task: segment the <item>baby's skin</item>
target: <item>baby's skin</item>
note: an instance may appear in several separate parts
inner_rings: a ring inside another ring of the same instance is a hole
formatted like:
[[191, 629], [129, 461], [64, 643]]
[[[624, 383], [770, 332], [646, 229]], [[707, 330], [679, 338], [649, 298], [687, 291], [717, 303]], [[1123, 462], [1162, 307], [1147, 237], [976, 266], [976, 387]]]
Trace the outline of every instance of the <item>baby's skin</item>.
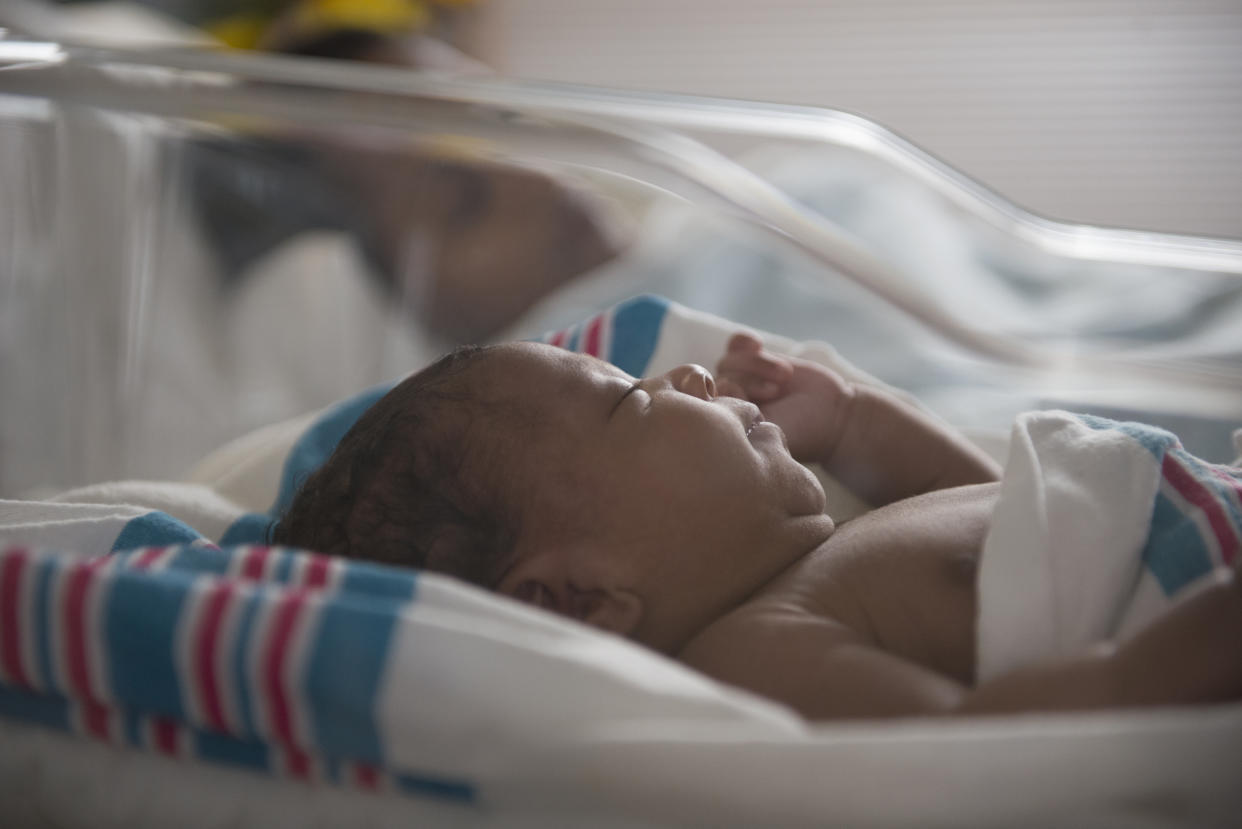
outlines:
[[[639, 381], [603, 362], [536, 344], [506, 345], [490, 371], [491, 392], [535, 406], [547, 436], [530, 455], [529, 514], [560, 517], [527, 523], [511, 563], [495, 584], [500, 592], [636, 640], [724, 681], [789, 705], [810, 719], [939, 715], [1217, 702], [1242, 699], [1242, 583], [1231, 570], [1122, 646], [1105, 642], [1074, 659], [1025, 669], [975, 685], [976, 568], [999, 488], [997, 463], [941, 422], [883, 390], [851, 383], [818, 364], [769, 353], [756, 338], [741, 333], [730, 341], [714, 375], [694, 364]], [[838, 529], [817, 480], [797, 461], [817, 462], [875, 507]]]

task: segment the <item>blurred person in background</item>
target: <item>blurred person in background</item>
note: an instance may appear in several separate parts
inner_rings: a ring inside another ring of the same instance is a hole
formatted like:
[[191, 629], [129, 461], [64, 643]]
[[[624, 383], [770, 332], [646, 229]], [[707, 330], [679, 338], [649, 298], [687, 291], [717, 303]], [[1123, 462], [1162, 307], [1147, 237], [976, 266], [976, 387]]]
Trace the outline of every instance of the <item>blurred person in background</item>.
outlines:
[[[402, 302], [429, 330], [451, 342], [480, 341], [499, 331], [559, 285], [612, 259], [623, 249], [628, 232], [616, 209], [575, 182], [537, 170], [504, 164], [474, 151], [468, 141], [448, 139], [435, 149], [407, 141], [352, 135], [346, 130], [275, 139], [249, 149], [256, 164], [286, 169], [286, 189], [247, 187], [248, 173], [232, 150], [195, 162], [194, 180], [202, 195], [201, 218], [231, 280], [244, 276], [246, 263], [299, 229], [334, 228], [348, 230], [360, 247], [374, 276], [391, 300]], [[491, 70], [447, 42], [460, 20], [465, 1], [428, 3], [411, 0], [309, 0], [275, 3], [260, 1], [204, 25], [225, 44], [314, 58], [350, 60], [461, 75], [485, 76]], [[257, 197], [282, 204], [255, 203]]]
[[[629, 226], [615, 205], [565, 176], [504, 162], [470, 137], [446, 134], [430, 142], [391, 132], [382, 135], [343, 124], [231, 127], [225, 138], [206, 134], [188, 141], [180, 161], [199, 225], [227, 292], [254, 276], [256, 262], [304, 232], [322, 230], [345, 232], [364, 257], [366, 274], [381, 290], [386, 302], [398, 304], [431, 334], [453, 344], [484, 340], [506, 327], [544, 296], [567, 281], [614, 258], [628, 244]], [[346, 60], [464, 76], [486, 76], [492, 70], [457, 47], [474, 3], [466, 0], [144, 0], [149, 14], [136, 16], [130, 3], [29, 3], [43, 36], [76, 39], [76, 33], [107, 29], [84, 21], [110, 19], [112, 43], [143, 43], [143, 22], [163, 32], [192, 30], [177, 41], [280, 53], [307, 58]]]

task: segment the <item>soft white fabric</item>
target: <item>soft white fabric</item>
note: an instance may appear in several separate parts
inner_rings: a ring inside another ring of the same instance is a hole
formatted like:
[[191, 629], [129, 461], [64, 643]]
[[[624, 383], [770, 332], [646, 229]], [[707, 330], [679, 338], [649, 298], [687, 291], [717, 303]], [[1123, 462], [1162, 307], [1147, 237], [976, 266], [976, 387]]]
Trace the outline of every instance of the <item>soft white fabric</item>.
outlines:
[[[1224, 566], [1218, 541], [1201, 508], [1185, 501], [1164, 473], [1165, 462], [1180, 457], [1183, 476], [1200, 469], [1209, 487], [1200, 491], [1206, 503], [1215, 505], [1223, 522], [1237, 521], [1238, 483], [1187, 455], [1172, 435], [1140, 424], [1118, 423], [1055, 411], [1021, 414], [1013, 427], [1002, 489], [984, 546], [978, 579], [977, 677], [982, 682], [1024, 665], [1073, 657], [1099, 641], [1122, 640], [1143, 628], [1210, 575], [1212, 568]], [[1181, 556], [1175, 587], [1163, 588], [1152, 561], [1162, 555]], [[1180, 522], [1190, 535], [1176, 538], [1161, 534]], [[1224, 533], [1231, 541], [1242, 525]], [[1158, 497], [1166, 505], [1164, 512], [1156, 512]]]
[[125, 503], [62, 503], [47, 501], [0, 500], [0, 540], [7, 544], [20, 544], [80, 552], [84, 554], [107, 552], [116, 536], [129, 521], [148, 512], [147, 508]]
[[7, 826], [100, 829], [178, 829], [439, 826], [534, 827], [693, 826], [740, 827], [1033, 827], [1225, 827], [1234, 825], [1242, 802], [1242, 706], [1208, 709], [836, 725], [780, 735], [756, 733], [754, 729], [667, 724], [651, 731], [575, 733], [552, 752], [497, 758], [496, 768], [510, 776], [485, 802], [473, 807], [450, 805], [390, 793], [364, 794], [323, 784], [308, 785], [215, 766], [123, 751], [0, 719], [0, 824]]
[[207, 487], [250, 512], [264, 512], [270, 509], [281, 482], [281, 475], [286, 458], [297, 440], [314, 421], [318, 413], [311, 413], [258, 429], [224, 445], [209, 454], [193, 467], [187, 476], [187, 481]]

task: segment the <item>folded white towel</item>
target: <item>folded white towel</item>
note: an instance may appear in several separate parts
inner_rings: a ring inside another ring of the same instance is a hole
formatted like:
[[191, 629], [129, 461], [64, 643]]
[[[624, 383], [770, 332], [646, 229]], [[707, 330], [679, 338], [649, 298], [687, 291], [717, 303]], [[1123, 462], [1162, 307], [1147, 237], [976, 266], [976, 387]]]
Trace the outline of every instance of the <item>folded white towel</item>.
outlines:
[[1173, 434], [1153, 427], [1061, 412], [1038, 412], [1020, 416], [1014, 425], [1002, 491], [985, 544], [980, 570], [977, 677], [982, 681], [1026, 664], [1076, 655], [1091, 643], [1129, 637], [1181, 599], [1215, 568], [1232, 564], [1242, 543], [1242, 470], [1207, 463], [1187, 453]]

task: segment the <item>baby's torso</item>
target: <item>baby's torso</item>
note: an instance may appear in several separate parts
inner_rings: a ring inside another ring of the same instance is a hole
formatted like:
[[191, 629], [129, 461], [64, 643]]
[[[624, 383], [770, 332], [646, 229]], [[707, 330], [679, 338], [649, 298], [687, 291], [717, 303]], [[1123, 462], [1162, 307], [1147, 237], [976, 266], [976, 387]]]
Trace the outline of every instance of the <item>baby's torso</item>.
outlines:
[[841, 526], [829, 539], [790, 568], [747, 603], [750, 611], [773, 607], [824, 617], [846, 625], [883, 649], [964, 683], [973, 683], [975, 659], [976, 568], [999, 491], [999, 483], [937, 491], [876, 509]]

